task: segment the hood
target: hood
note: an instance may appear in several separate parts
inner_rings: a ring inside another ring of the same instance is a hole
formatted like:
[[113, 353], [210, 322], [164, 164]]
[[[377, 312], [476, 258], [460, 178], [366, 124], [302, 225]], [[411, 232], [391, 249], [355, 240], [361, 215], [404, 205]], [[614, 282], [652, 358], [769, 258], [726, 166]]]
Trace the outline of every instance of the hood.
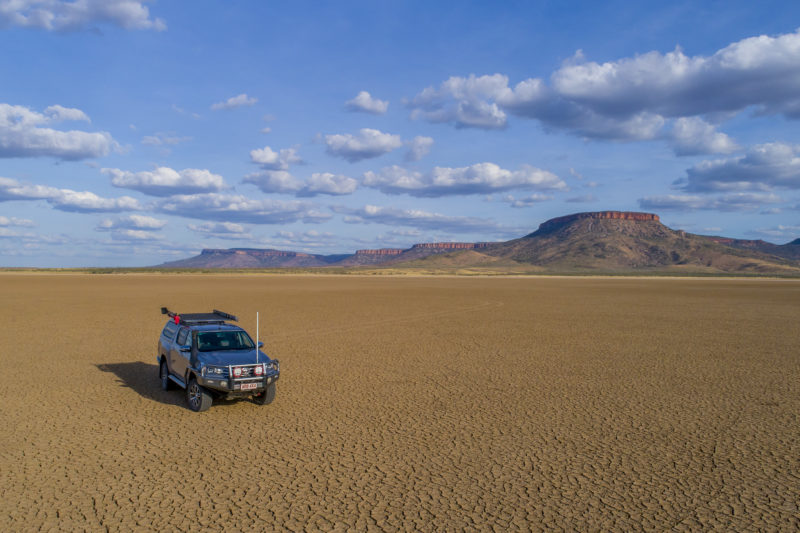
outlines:
[[[231, 350], [200, 352], [198, 354], [198, 359], [206, 364], [220, 366], [257, 364], [255, 350], [249, 349], [247, 350]], [[258, 362], [265, 363], [269, 363], [273, 360], [267, 356], [263, 351], [259, 350]]]

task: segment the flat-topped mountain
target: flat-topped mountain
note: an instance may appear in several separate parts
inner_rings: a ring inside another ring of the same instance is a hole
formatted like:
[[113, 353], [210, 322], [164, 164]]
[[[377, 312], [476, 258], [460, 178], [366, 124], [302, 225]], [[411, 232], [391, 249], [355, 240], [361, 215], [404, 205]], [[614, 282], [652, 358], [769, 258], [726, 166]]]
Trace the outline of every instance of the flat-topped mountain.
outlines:
[[511, 259], [518, 262], [538, 265], [551, 270], [601, 270], [614, 271], [667, 270], [701, 272], [775, 272], [800, 270], [800, 265], [785, 258], [756, 249], [747, 250], [716, 241], [712, 238], [671, 229], [661, 223], [658, 215], [648, 213], [604, 211], [591, 213], [578, 213], [546, 221], [534, 232], [522, 238], [495, 245], [487, 251], [489, 255]]
[[660, 222], [659, 215], [648, 213], [616, 211], [601, 211], [599, 212], [582, 212], [551, 219], [541, 224], [537, 231], [529, 236], [551, 232], [568, 225], [581, 220], [621, 220], [641, 222]]
[[394, 248], [383, 248], [381, 249], [367, 249], [357, 250], [356, 253], [343, 259], [339, 264], [341, 266], [355, 266], [379, 264], [393, 259], [403, 254], [407, 250]]
[[577, 213], [551, 219], [541, 224], [537, 230], [523, 237], [504, 242], [446, 242], [418, 243], [406, 249], [396, 248], [363, 249], [351, 254], [324, 255], [268, 249], [237, 248], [233, 249], [205, 249], [197, 257], [165, 263], [162, 267], [187, 268], [281, 268], [390, 266], [394, 268], [444, 268], [482, 266], [520, 266], [548, 272], [574, 271], [615, 272], [660, 271], [720, 273], [724, 272], [800, 274], [800, 238], [782, 246], [759, 240], [746, 240], [696, 235], [664, 226], [657, 214], [620, 211], [598, 211]]
[[496, 243], [486, 242], [469, 243], [465, 242], [437, 242], [433, 243], [424, 243], [414, 244], [411, 249], [440, 250], [444, 250], [448, 251], [460, 249], [474, 249], [485, 248]]
[[288, 267], [314, 267], [325, 266], [338, 261], [350, 255], [334, 255], [330, 256], [311, 254], [300, 252], [269, 249], [236, 248], [232, 249], [203, 249], [200, 255], [187, 259], [164, 263], [162, 267], [181, 268], [265, 268]]

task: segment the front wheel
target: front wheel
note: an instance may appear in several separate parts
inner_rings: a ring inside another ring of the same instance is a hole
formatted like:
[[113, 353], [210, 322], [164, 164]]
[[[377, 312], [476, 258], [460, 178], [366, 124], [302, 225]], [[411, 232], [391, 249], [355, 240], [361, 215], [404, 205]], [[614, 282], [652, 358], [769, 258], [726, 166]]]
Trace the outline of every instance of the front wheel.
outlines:
[[210, 408], [213, 400], [209, 392], [203, 387], [199, 385], [194, 377], [192, 377], [189, 382], [186, 392], [187, 398], [187, 403], [190, 409], [196, 412], [204, 411]]
[[253, 396], [253, 400], [256, 404], [261, 405], [266, 405], [271, 403], [275, 399], [276, 393], [276, 383], [274, 382], [269, 385], [259, 394]]
[[166, 362], [162, 360], [159, 366], [159, 374], [161, 385], [162, 390], [167, 391], [173, 388], [171, 380], [169, 378], [169, 373], [168, 368]]

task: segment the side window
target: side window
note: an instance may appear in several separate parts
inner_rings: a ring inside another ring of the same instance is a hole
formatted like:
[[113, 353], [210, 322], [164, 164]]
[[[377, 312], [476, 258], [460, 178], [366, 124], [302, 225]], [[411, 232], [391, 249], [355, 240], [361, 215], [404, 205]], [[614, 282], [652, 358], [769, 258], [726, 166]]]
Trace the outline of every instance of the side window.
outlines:
[[177, 338], [177, 343], [180, 347], [181, 346], [185, 345], [188, 337], [189, 329], [187, 328], [181, 328]]
[[162, 333], [162, 335], [170, 341], [174, 340], [175, 333], [177, 330], [177, 325], [173, 322], [169, 322], [165, 327]]

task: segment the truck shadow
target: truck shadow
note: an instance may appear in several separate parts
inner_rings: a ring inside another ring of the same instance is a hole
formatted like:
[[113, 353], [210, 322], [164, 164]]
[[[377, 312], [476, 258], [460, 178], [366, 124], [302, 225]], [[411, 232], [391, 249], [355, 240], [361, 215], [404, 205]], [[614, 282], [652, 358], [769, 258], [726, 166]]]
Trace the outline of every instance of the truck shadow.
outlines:
[[181, 390], [162, 391], [158, 374], [158, 366], [154, 364], [149, 364], [142, 362], [128, 362], [124, 363], [96, 364], [97, 369], [114, 374], [117, 378], [119, 386], [131, 388], [143, 397], [164, 404], [185, 407], [184, 395]]

